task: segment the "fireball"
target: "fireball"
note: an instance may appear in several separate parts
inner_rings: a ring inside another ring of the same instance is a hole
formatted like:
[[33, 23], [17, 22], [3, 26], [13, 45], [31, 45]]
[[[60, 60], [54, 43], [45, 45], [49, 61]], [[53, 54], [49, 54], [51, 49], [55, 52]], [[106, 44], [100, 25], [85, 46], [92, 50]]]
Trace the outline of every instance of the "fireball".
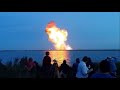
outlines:
[[67, 42], [67, 38], [68, 34], [67, 30], [61, 29], [56, 26], [55, 22], [52, 21], [49, 23], [48, 24], [46, 27], [45, 33], [46, 32], [47, 33], [49, 41], [52, 42], [56, 50], [72, 50], [71, 46], [66, 43]]

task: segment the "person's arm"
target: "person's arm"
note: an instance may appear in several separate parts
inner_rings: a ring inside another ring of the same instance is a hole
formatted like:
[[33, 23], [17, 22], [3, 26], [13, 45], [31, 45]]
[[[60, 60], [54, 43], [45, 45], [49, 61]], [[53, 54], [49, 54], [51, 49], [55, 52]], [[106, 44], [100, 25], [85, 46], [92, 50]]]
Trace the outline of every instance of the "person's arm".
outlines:
[[87, 73], [89, 74], [89, 73], [93, 71], [93, 68], [92, 68], [90, 69], [89, 69]]

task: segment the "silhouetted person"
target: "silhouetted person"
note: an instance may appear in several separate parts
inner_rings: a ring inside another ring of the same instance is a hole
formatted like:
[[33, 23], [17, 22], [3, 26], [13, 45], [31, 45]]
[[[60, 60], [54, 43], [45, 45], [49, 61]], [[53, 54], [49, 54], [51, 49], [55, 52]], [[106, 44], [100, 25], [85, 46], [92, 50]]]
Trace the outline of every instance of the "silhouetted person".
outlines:
[[34, 66], [36, 77], [39, 78], [40, 76], [40, 68], [39, 64], [35, 61], [34, 60], [35, 68]]
[[13, 72], [15, 76], [13, 77], [17, 77], [19, 72], [19, 68], [18, 70], [19, 66], [18, 68], [19, 64], [18, 66], [19, 62], [19, 59], [17, 58], [15, 58], [13, 66]]
[[67, 76], [69, 72], [70, 68], [69, 65], [66, 64], [66, 60], [64, 60], [60, 67], [60, 71], [59, 69], [61, 76], [61, 78], [67, 78]]
[[115, 62], [115, 58], [111, 57], [107, 57], [108, 62], [109, 60], [110, 66], [110, 73], [112, 76], [116, 76], [117, 67], [116, 66]]
[[79, 58], [76, 58], [76, 62], [74, 63], [72, 67], [73, 77], [75, 77], [77, 72], [78, 66], [78, 65], [80, 62]]
[[47, 78], [50, 76], [48, 74], [51, 67], [51, 57], [49, 56], [49, 52], [46, 52], [46, 55], [43, 59], [42, 70], [46, 79]]
[[88, 61], [86, 64], [86, 66], [90, 69], [92, 65], [92, 63], [91, 58], [87, 57]]
[[88, 77], [88, 78], [92, 76], [91, 75], [95, 73], [96, 71], [95, 66], [90, 57], [88, 57], [88, 63], [87, 61], [86, 65], [90, 71], [91, 70], [93, 71], [89, 72]]
[[19, 69], [19, 77], [23, 77], [26, 76], [27, 70], [28, 72], [27, 67], [27, 60], [25, 58], [21, 58], [21, 59], [19, 63], [20, 68]]
[[92, 75], [91, 78], [116, 78], [110, 75], [110, 63], [106, 60], [102, 60], [99, 65], [99, 67], [100, 71]]
[[49, 52], [46, 52], [46, 55], [43, 60], [43, 66], [48, 67], [51, 65], [51, 59], [49, 55]]
[[53, 60], [54, 63], [53, 63], [49, 74], [51, 78], [60, 78], [60, 76], [58, 64], [56, 60]]
[[88, 70], [89, 70], [86, 65], [86, 64], [88, 61], [87, 55], [86, 57], [85, 55], [78, 65], [78, 69], [76, 74], [76, 78], [87, 78], [88, 76]]
[[27, 63], [27, 62], [28, 61], [23, 58], [21, 58], [20, 63], [19, 61], [21, 69], [26, 67]]
[[19, 59], [17, 57], [14, 61], [13, 67], [14, 66], [18, 65]]
[[32, 58], [29, 58], [27, 64], [27, 70], [30, 71], [35, 67], [35, 63], [34, 63]]

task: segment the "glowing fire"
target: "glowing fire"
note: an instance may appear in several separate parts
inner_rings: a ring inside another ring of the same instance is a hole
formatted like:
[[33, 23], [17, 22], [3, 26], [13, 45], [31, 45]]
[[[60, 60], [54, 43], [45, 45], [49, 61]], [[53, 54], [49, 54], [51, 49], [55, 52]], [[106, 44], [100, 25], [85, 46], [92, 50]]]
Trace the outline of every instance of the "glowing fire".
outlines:
[[66, 44], [68, 33], [66, 30], [58, 28], [55, 23], [56, 22], [50, 21], [52, 22], [48, 23], [47, 27], [46, 25], [46, 30], [45, 30], [48, 35], [49, 39], [49, 41], [53, 43], [56, 50], [71, 50], [72, 48], [67, 44]]

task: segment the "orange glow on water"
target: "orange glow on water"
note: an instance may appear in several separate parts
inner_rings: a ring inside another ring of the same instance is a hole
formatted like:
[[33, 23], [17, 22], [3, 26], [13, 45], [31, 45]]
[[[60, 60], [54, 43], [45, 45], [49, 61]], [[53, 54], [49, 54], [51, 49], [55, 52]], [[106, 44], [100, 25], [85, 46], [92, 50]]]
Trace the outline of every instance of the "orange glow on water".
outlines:
[[[59, 67], [62, 63], [64, 59], [65, 61], [66, 59], [68, 65], [69, 63], [69, 55], [68, 51], [50, 51], [49, 50], [51, 59], [53, 62], [54, 59], [57, 60], [58, 64]], [[51, 63], [53, 63], [52, 61]]]

